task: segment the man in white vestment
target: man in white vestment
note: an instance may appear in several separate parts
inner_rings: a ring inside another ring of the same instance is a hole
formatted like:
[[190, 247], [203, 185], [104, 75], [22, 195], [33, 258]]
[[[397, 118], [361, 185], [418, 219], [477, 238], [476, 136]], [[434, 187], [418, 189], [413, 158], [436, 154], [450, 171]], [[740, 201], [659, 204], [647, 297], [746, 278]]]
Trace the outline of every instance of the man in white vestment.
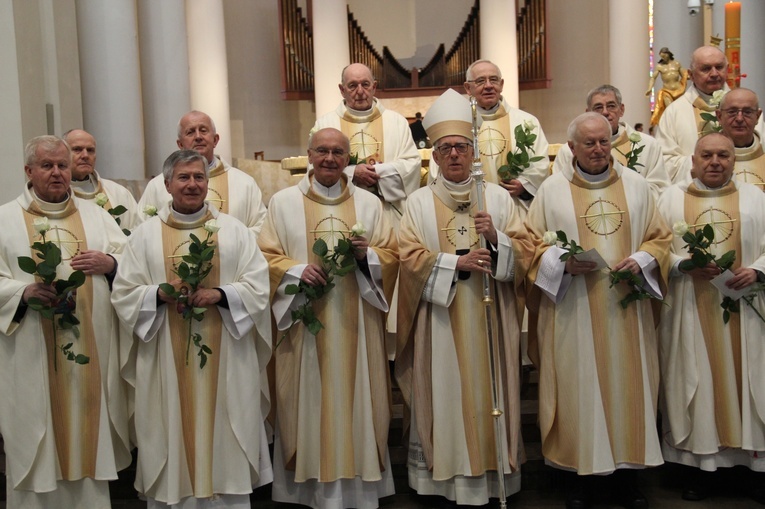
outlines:
[[[382, 203], [374, 195], [356, 187], [343, 171], [348, 166], [349, 139], [337, 129], [325, 128], [311, 134], [308, 155], [312, 168], [299, 184], [273, 195], [259, 243], [270, 265], [272, 309], [279, 332], [275, 334], [275, 423], [273, 500], [325, 509], [378, 508], [378, 499], [395, 493], [387, 444], [391, 408], [389, 372], [384, 340], [385, 320], [398, 271], [397, 245], [395, 235], [384, 214]], [[342, 277], [326, 266], [316, 246], [326, 246], [328, 257], [340, 248], [340, 244], [352, 243], [356, 267]], [[300, 312], [314, 319], [296, 323], [293, 314]], [[306, 295], [329, 290], [319, 299], [307, 302]]]
[[[662, 147], [667, 173], [673, 183], [689, 182], [688, 174], [691, 168], [691, 157], [699, 136], [714, 131], [714, 123], [701, 117], [705, 113], [714, 116], [722, 93], [729, 89], [726, 83], [728, 68], [727, 57], [718, 47], [702, 46], [694, 51], [689, 69], [692, 83], [682, 96], [669, 105], [661, 117], [655, 135]], [[764, 131], [765, 125], [761, 116], [756, 127], [760, 133]]]
[[[527, 206], [529, 201], [536, 195], [537, 190], [549, 172], [548, 143], [537, 117], [512, 106], [501, 96], [504, 83], [499, 67], [487, 60], [478, 60], [468, 67], [464, 85], [466, 92], [477, 99], [477, 109], [483, 120], [479, 133], [479, 149], [486, 181], [498, 184], [507, 190], [518, 203]], [[525, 169], [519, 177], [514, 179], [501, 179], [496, 171], [507, 163], [506, 154], [516, 151], [516, 143], [514, 131], [518, 126], [529, 126], [536, 139], [528, 151], [530, 156], [542, 156], [541, 160], [531, 163], [529, 168]], [[431, 162], [429, 180], [432, 181], [438, 173], [438, 167]]]
[[[135, 199], [130, 191], [121, 185], [111, 180], [101, 177], [95, 168], [97, 156], [95, 138], [89, 133], [80, 129], [73, 129], [64, 134], [63, 138], [70, 146], [73, 157], [71, 188], [77, 198], [92, 202], [108, 211], [112, 210], [113, 217], [118, 220], [123, 231], [131, 232], [143, 220], [138, 211], [138, 206]], [[121, 205], [126, 210], [115, 215]]]
[[[665, 460], [694, 467], [685, 480], [683, 499], [700, 500], [710, 495], [714, 480], [710, 473], [720, 467], [743, 465], [751, 470], [751, 497], [765, 505], [765, 356], [763, 333], [765, 329], [765, 294], [752, 285], [765, 282], [765, 196], [756, 186], [732, 180], [735, 156], [733, 142], [721, 134], [709, 134], [698, 140], [693, 158], [693, 179], [690, 183], [673, 185], [659, 200], [660, 211], [669, 224], [678, 225], [672, 248], [668, 307], [663, 307], [659, 332], [664, 418], [662, 448]], [[723, 288], [744, 292], [744, 297], [738, 300], [738, 312], [731, 312], [729, 321], [725, 323], [721, 306], [724, 295], [709, 281], [720, 275], [720, 270], [713, 262], [702, 268], [681, 269], [679, 263], [690, 258], [681, 235], [687, 227], [693, 233], [711, 224], [715, 239], [709, 251], [717, 257], [733, 249], [737, 255]], [[733, 108], [727, 103], [723, 109]]]
[[[520, 323], [524, 307], [523, 283], [534, 250], [510, 194], [494, 183], [478, 184], [470, 170], [473, 157], [470, 103], [458, 93], [448, 89], [431, 107], [424, 121], [430, 140], [435, 140], [433, 155], [441, 170], [435, 181], [411, 195], [399, 231], [401, 279], [396, 375], [411, 416], [408, 461], [409, 485], [421, 495], [438, 495], [464, 505], [484, 505], [499, 495], [497, 458], [499, 441], [503, 456], [506, 496], [520, 490], [520, 468], [523, 458], [520, 422]], [[493, 409], [491, 371], [489, 363], [489, 333], [483, 300], [483, 275], [487, 274], [492, 306], [491, 327], [498, 340], [496, 384], [500, 387], [501, 437], [497, 441]]]
[[[540, 372], [539, 396], [542, 451], [549, 465], [579, 474], [572, 477], [566, 507], [587, 507], [592, 501], [592, 474], [618, 474], [610, 479], [620, 503], [629, 508], [647, 507], [647, 500], [636, 488], [636, 469], [663, 464], [656, 424], [659, 373], [655, 328], [649, 300], [637, 300], [624, 307], [619, 302], [637, 288], [621, 282], [611, 289], [609, 271], [627, 271], [638, 278], [640, 290], [660, 299], [665, 288], [667, 260], [671, 233], [656, 209], [648, 181], [611, 158], [611, 126], [602, 115], [591, 112], [578, 116], [568, 127], [568, 143], [574, 155], [572, 172], [554, 174], [544, 182], [529, 211], [526, 224], [538, 246], [530, 272], [529, 310], [538, 313], [536, 349], [528, 346]], [[556, 245], [555, 235], [559, 230], [586, 250], [596, 249], [608, 267], [597, 271], [598, 263], [572, 257], [559, 259], [569, 251]]]
[[[252, 488], [272, 481], [264, 419], [269, 407], [265, 368], [271, 353], [271, 329], [268, 308], [268, 266], [250, 229], [207, 202], [208, 161], [194, 150], [179, 150], [168, 156], [162, 171], [171, 201], [130, 235], [115, 282], [112, 301], [124, 325], [134, 334], [122, 337], [121, 352], [122, 374], [134, 389], [134, 418], [138, 455], [135, 488], [148, 499], [148, 508], [249, 508]], [[194, 274], [193, 266], [183, 270], [188, 254], [199, 250], [192, 235], [199, 241], [208, 238], [214, 249], [207, 256], [212, 268], [194, 291], [194, 282], [184, 273]], [[188, 307], [206, 309], [200, 322], [182, 314]], [[160, 285], [169, 282], [175, 291], [166, 293]]]
[[[217, 210], [238, 219], [256, 234], [260, 233], [266, 212], [262, 199], [262, 192], [253, 178], [215, 155], [214, 150], [220, 138], [216, 131], [214, 122], [207, 114], [197, 111], [190, 111], [179, 120], [177, 145], [179, 149], [195, 150], [206, 158], [209, 175], [207, 202], [214, 206]], [[148, 184], [139, 202], [139, 208], [145, 217], [149, 217], [158, 210], [164, 207], [171, 199], [164, 185], [165, 177], [161, 174], [153, 178]]]
[[[394, 111], [385, 108], [374, 96], [378, 84], [369, 67], [359, 63], [353, 63], [342, 70], [339, 87], [343, 100], [335, 110], [318, 118], [311, 132], [329, 127], [340, 130], [350, 141], [351, 158], [344, 171], [353, 184], [378, 196], [383, 201], [383, 209], [389, 222], [396, 232], [405, 204], [406, 198], [420, 186], [421, 171], [421, 159], [412, 137], [408, 122], [405, 117]], [[396, 298], [394, 294], [387, 323], [386, 347], [389, 358], [393, 359], [395, 350]]]
[[[614, 86], [605, 84], [593, 89], [588, 93], [586, 110], [602, 114], [609, 122], [611, 129], [611, 156], [618, 162], [645, 177], [651, 189], [653, 197], [657, 200], [662, 191], [671, 184], [665, 169], [661, 151], [661, 147], [655, 139], [635, 130], [630, 126], [621, 121], [625, 111], [620, 91]], [[564, 144], [560, 149], [553, 165], [553, 172], [573, 172], [572, 160], [573, 155], [569, 146]], [[636, 157], [632, 152], [639, 152]]]
[[722, 133], [733, 141], [735, 152], [735, 165], [733, 175], [733, 179], [740, 182], [746, 182], [754, 185], [765, 192], [765, 141], [762, 137], [763, 133], [757, 130], [757, 124], [762, 115], [757, 95], [751, 90], [743, 88], [736, 88], [727, 93], [722, 100], [716, 114], [722, 129]]
[[[41, 136], [31, 140], [25, 148], [27, 185], [19, 198], [0, 207], [0, 302], [0, 385], [0, 431], [4, 440], [6, 458], [7, 506], [13, 508], [87, 507], [101, 509], [110, 507], [108, 480], [117, 480], [117, 472], [130, 464], [127, 399], [119, 374], [118, 320], [109, 302], [110, 285], [117, 267], [117, 259], [124, 247], [125, 237], [108, 213], [95, 205], [72, 196], [70, 190], [72, 157], [68, 145], [55, 136]], [[61, 254], [56, 270], [56, 281], [68, 279], [74, 270], [85, 273], [84, 283], [65, 299], [60, 301], [55, 288], [21, 269], [19, 257], [31, 257], [39, 264], [38, 250], [29, 248], [44, 241], [57, 245]], [[73, 308], [73, 316], [79, 321], [78, 333], [58, 322]], [[55, 308], [53, 319], [45, 318], [38, 304]]]

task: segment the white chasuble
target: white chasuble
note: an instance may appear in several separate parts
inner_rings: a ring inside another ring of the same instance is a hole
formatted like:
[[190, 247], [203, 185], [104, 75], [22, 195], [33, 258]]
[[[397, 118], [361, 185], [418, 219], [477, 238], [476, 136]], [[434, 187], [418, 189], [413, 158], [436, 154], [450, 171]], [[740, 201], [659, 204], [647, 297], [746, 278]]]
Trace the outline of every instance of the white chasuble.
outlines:
[[[745, 465], [756, 470], [765, 470], [765, 379], [762, 371], [765, 349], [761, 344], [764, 325], [757, 312], [765, 316], [765, 303], [761, 292], [756, 292], [751, 307], [740, 299], [738, 313], [732, 313], [728, 324], [723, 323], [721, 303], [723, 296], [711, 283], [693, 278], [673, 269], [667, 302], [671, 307], [663, 308], [660, 329], [660, 355], [664, 393], [663, 413], [667, 432], [662, 443], [665, 459], [709, 470], [737, 465]], [[765, 270], [765, 198], [756, 187], [731, 181], [720, 189], [702, 189], [695, 181], [687, 185], [672, 186], [660, 201], [660, 210], [668, 222], [686, 221], [694, 232], [710, 223], [716, 234], [710, 250], [716, 257], [735, 249], [736, 259], [732, 268], [747, 267], [761, 271]], [[688, 257], [684, 240], [675, 236], [672, 257], [675, 264]]]
[[[655, 424], [659, 377], [656, 337], [650, 303], [646, 301], [633, 302], [625, 309], [618, 303], [629, 291], [625, 284], [610, 288], [608, 268], [573, 277], [567, 291], [557, 304], [548, 297], [530, 296], [530, 309], [538, 310], [538, 349], [540, 376], [540, 421], [545, 459], [555, 465], [576, 470], [579, 474], [608, 473], [621, 466], [657, 465], [663, 463]], [[606, 179], [597, 183], [586, 182], [576, 173], [569, 180], [559, 173], [548, 179], [530, 210], [527, 225], [538, 243], [537, 260], [531, 274], [532, 282], [545, 267], [543, 255], [547, 247], [541, 241], [544, 232], [562, 230], [585, 249], [596, 248], [610, 267], [641, 250], [656, 259], [661, 270], [663, 285], [670, 232], [656, 211], [648, 184], [642, 177], [614, 162]]]

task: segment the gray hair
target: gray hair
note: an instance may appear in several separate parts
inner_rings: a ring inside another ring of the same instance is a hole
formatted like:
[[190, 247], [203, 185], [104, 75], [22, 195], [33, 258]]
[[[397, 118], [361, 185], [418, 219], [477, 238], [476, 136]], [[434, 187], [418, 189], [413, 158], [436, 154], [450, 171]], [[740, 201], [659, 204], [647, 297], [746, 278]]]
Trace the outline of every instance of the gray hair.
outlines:
[[212, 118], [207, 114], [203, 112], [196, 110], [191, 110], [183, 115], [179, 120], [177, 126], [177, 138], [180, 140], [182, 136], [182, 122], [185, 117], [191, 114], [198, 114], [205, 115], [209, 120], [213, 135], [217, 134], [216, 126]]
[[484, 63], [489, 64], [493, 66], [497, 69], [497, 74], [500, 79], [502, 79], [502, 75], [501, 71], [497, 65], [491, 61], [487, 59], [479, 59], [471, 64], [466, 71], [466, 81], [472, 81], [474, 78], [473, 74], [473, 70], [476, 65]]
[[586, 103], [587, 109], [591, 109], [592, 100], [595, 95], [605, 95], [613, 93], [619, 106], [622, 104], [622, 97], [621, 93], [619, 89], [609, 84], [604, 84], [594, 88], [589, 91], [587, 96]]
[[575, 143], [579, 142], [577, 134], [581, 124], [592, 119], [595, 119], [603, 124], [608, 130], [610, 137], [611, 127], [606, 117], [598, 113], [592, 112], [586, 112], [576, 117], [569, 125], [567, 129], [567, 140], [570, 142]]
[[37, 155], [37, 150], [41, 147], [47, 151], [52, 151], [62, 145], [66, 148], [71, 157], [71, 149], [65, 140], [52, 135], [44, 135], [32, 138], [26, 145], [24, 150], [25, 158], [25, 165], [30, 166], [36, 163]]
[[172, 179], [174, 168], [180, 164], [189, 164], [198, 161], [201, 163], [207, 177], [209, 176], [208, 164], [204, 156], [193, 150], [185, 149], [174, 151], [164, 162], [163, 167], [163, 176], [165, 181], [169, 181]]

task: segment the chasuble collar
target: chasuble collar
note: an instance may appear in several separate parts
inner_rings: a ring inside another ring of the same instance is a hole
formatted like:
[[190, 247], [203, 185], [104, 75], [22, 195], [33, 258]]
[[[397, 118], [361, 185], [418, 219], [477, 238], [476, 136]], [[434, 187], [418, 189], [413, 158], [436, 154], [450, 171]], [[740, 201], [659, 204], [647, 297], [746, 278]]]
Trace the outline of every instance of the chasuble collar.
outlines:
[[508, 113], [504, 105], [504, 101], [501, 96], [498, 102], [494, 107], [488, 109], [484, 109], [479, 107], [477, 109], [484, 121], [489, 121], [496, 120], [502, 118], [508, 114]]
[[191, 214], [183, 214], [174, 210], [171, 205], [163, 209], [160, 218], [169, 226], [176, 229], [195, 229], [203, 226], [209, 219], [218, 218], [218, 210], [206, 203], [201, 210]]
[[213, 160], [208, 166], [208, 180], [212, 178], [220, 175], [225, 172], [225, 167], [222, 161], [216, 156], [214, 156]]
[[48, 217], [52, 219], [59, 219], [67, 217], [77, 212], [77, 207], [75, 201], [69, 193], [66, 199], [59, 203], [52, 203], [44, 201], [37, 196], [31, 186], [31, 183], [27, 183], [24, 193], [17, 198], [17, 202], [21, 205], [24, 210], [34, 215]]
[[619, 179], [620, 175], [616, 168], [616, 164], [611, 156], [609, 166], [603, 173], [595, 175], [588, 174], [579, 168], [578, 161], [574, 158], [573, 163], [574, 171], [571, 179], [571, 183], [579, 187], [590, 189], [600, 189], [608, 187]]
[[747, 161], [756, 159], [764, 154], [761, 138], [759, 133], [755, 129], [753, 143], [747, 147], [734, 147], [735, 153], [736, 161]]
[[717, 188], [711, 188], [707, 186], [697, 178], [694, 178], [692, 182], [688, 186], [687, 193], [694, 196], [703, 197], [718, 197], [727, 195], [736, 192], [738, 189], [735, 183], [732, 179], [727, 182], [723, 185]]
[[368, 110], [363, 111], [355, 110], [347, 106], [343, 100], [343, 106], [345, 110], [342, 116], [347, 122], [358, 123], [371, 122], [379, 118], [382, 114], [381, 110], [378, 106], [378, 102], [376, 98], [373, 98], [373, 106]]
[[[313, 176], [314, 172], [312, 168], [298, 184], [298, 188], [306, 197], [315, 202], [327, 205], [333, 205], [341, 203], [345, 201], [351, 197], [355, 191], [355, 187], [344, 173], [340, 175], [340, 179], [336, 185], [340, 184], [340, 193], [335, 198], [333, 193], [330, 195], [323, 195], [315, 190], [313, 184], [314, 180]], [[327, 188], [316, 183], [325, 189]]]
[[104, 193], [103, 187], [97, 174], [95, 171], [88, 175], [87, 178], [81, 181], [75, 181], [73, 178], [70, 183], [70, 187], [76, 196], [87, 200], [95, 199], [95, 196], [100, 193]]
[[434, 195], [446, 206], [453, 211], [471, 209], [477, 202], [477, 194], [475, 185], [475, 181], [471, 175], [467, 180], [460, 183], [455, 183], [447, 181], [439, 175], [434, 181], [430, 183], [430, 187]]

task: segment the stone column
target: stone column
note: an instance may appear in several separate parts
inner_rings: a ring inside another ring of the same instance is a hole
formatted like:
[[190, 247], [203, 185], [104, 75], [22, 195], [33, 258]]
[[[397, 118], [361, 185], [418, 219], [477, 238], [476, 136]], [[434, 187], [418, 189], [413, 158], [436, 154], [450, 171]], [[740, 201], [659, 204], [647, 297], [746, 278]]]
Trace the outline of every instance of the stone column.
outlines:
[[3, 64], [3, 70], [0, 74], [0, 117], [3, 121], [0, 125], [0, 150], [4, 155], [3, 186], [0, 186], [0, 202], [5, 203], [13, 199], [20, 194], [25, 180], [24, 171], [24, 142], [21, 126], [22, 122], [21, 99], [18, 65], [13, 0], [0, 0], [0, 60]]
[[640, 122], [647, 126], [650, 119], [650, 100], [645, 96], [650, 68], [649, 69], [648, 7], [647, 2], [627, 2], [616, 0], [609, 0], [609, 48], [607, 49], [609, 57], [609, 83], [620, 90], [625, 108], [624, 122], [630, 125]]
[[220, 138], [215, 153], [231, 163], [231, 131], [228, 74], [223, 4], [222, 0], [186, 0], [186, 24], [191, 100], [191, 108], [208, 114], [213, 120]]
[[184, 0], [139, 0], [138, 5], [139, 33], [141, 42], [141, 78], [143, 87], [143, 109], [146, 146], [146, 160], [147, 178], [162, 172], [162, 164], [169, 154], [177, 148], [177, 125], [179, 118], [191, 109], [189, 73], [189, 59], [186, 34], [186, 17]]
[[144, 140], [136, 5], [134, 0], [76, 0], [83, 107], [84, 128], [97, 138], [99, 167], [106, 178], [143, 179], [145, 175], [144, 160]]
[[504, 81], [503, 96], [511, 106], [519, 107], [518, 66], [515, 2], [504, 0], [482, 0], [479, 14], [481, 59], [490, 60], [500, 68]]
[[317, 118], [335, 109], [341, 98], [337, 86], [340, 81], [342, 69], [350, 63], [349, 39], [347, 25], [347, 9], [345, 0], [322, 0], [320, 8], [313, 8], [312, 14], [314, 69], [315, 111]]

